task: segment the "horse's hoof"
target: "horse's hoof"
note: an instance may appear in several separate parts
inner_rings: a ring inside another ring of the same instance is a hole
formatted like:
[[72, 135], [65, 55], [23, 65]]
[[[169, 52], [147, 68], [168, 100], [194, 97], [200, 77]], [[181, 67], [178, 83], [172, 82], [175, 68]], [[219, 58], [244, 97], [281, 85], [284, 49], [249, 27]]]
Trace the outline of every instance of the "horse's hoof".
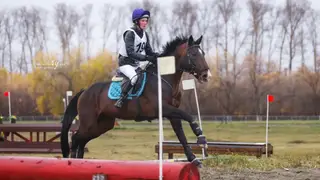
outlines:
[[195, 159], [190, 162], [196, 166], [196, 167], [200, 168], [204, 167], [202, 166], [202, 162], [198, 159], [195, 158]]
[[208, 147], [206, 137], [203, 135], [199, 135], [197, 140], [197, 144], [201, 147], [205, 147], [207, 150]]

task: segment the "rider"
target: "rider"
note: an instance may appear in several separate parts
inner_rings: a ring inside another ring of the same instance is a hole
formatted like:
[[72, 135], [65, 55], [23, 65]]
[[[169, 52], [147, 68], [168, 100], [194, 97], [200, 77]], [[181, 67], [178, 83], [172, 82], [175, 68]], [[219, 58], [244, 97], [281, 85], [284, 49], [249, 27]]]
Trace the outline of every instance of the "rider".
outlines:
[[158, 56], [158, 53], [153, 52], [149, 42], [149, 37], [145, 30], [147, 26], [150, 16], [150, 12], [140, 8], [138, 8], [133, 11], [132, 16], [133, 27], [129, 28], [123, 33], [123, 37], [121, 46], [119, 52], [119, 71], [129, 78], [131, 81], [131, 83], [126, 83], [125, 87], [123, 88], [121, 96], [119, 100], [114, 104], [118, 108], [122, 107], [123, 102], [126, 98], [129, 91], [135, 84], [137, 80], [137, 74], [135, 70], [140, 66], [146, 62], [151, 62], [155, 64]]

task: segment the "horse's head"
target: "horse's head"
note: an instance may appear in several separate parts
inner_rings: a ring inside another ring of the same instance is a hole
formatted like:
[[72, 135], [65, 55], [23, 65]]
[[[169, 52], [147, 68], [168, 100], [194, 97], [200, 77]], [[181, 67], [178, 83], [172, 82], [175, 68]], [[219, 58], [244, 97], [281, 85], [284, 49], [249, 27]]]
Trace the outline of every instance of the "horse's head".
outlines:
[[203, 50], [201, 49], [200, 44], [202, 40], [202, 36], [198, 39], [195, 42], [192, 36], [190, 36], [187, 42], [181, 45], [179, 49], [178, 50], [178, 68], [182, 71], [187, 72], [193, 75], [200, 83], [209, 81], [208, 80], [208, 73], [209, 67], [205, 59], [205, 54]]

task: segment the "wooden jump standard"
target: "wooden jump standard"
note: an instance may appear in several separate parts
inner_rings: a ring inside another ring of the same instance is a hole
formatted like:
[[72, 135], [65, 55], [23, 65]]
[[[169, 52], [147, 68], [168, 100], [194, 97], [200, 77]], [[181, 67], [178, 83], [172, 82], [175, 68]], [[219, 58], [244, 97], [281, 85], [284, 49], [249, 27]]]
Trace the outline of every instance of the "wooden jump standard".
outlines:
[[[207, 154], [211, 155], [218, 154], [235, 154], [244, 155], [255, 156], [258, 158], [262, 156], [264, 154], [266, 154], [265, 145], [267, 144], [263, 143], [257, 143], [237, 142], [208, 142], [208, 145]], [[184, 151], [182, 145], [177, 141], [164, 141], [163, 144], [163, 153], [168, 153], [168, 157], [169, 159], [173, 159], [173, 154], [184, 154]], [[189, 144], [195, 154], [202, 154], [202, 148], [198, 146], [195, 142], [189, 143]], [[268, 157], [270, 157], [273, 152], [273, 147], [269, 142], [268, 144]], [[155, 147], [155, 151], [158, 155], [158, 159], [159, 157], [159, 142]]]
[[[60, 145], [60, 141], [54, 141], [60, 138], [60, 132], [62, 124], [61, 123], [53, 124], [48, 124], [37, 124], [0, 124], [0, 131], [4, 132], [5, 135], [10, 135], [4, 137], [4, 141], [0, 142], [0, 153], [61, 153]], [[73, 135], [77, 129], [77, 125], [73, 123], [70, 130]], [[17, 141], [14, 137], [18, 137], [23, 140]], [[53, 137], [49, 138], [49, 134], [53, 135]], [[29, 137], [26, 136], [27, 132], [29, 135]], [[87, 147], [84, 151], [88, 151]], [[34, 134], [36, 135], [34, 139]], [[42, 136], [40, 135], [42, 132]]]

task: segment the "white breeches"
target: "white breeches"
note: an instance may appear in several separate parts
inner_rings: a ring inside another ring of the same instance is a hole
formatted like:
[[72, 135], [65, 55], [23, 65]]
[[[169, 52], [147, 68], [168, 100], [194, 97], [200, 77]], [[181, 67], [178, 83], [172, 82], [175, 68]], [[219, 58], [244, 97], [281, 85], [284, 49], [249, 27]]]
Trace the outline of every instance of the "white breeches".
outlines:
[[140, 65], [136, 67], [129, 65], [124, 65], [119, 67], [119, 70], [126, 76], [131, 80], [131, 84], [134, 85], [136, 82], [138, 78], [137, 76], [136, 69], [139, 67], [144, 70], [149, 62], [150, 61], [140, 61], [139, 64]]

